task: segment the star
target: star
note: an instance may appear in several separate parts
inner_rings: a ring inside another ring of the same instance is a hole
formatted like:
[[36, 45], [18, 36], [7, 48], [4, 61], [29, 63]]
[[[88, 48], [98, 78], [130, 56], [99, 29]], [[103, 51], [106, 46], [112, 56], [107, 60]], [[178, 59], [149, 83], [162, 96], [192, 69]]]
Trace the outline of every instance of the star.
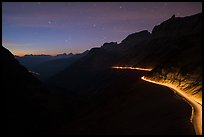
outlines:
[[93, 24], [94, 29], [96, 26], [96, 24]]
[[121, 9], [122, 9], [122, 6], [118, 7]]
[[48, 21], [48, 24], [51, 24], [51, 21]]

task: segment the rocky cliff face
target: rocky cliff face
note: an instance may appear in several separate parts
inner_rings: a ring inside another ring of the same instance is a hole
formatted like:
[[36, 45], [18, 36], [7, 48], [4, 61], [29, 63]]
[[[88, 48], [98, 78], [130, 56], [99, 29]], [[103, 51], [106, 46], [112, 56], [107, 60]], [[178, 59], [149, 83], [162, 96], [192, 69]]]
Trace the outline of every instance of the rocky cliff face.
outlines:
[[175, 15], [174, 15], [169, 19], [163, 22], [159, 25], [155, 26], [152, 31], [152, 35], [155, 37], [165, 37], [169, 36], [174, 37], [176, 36], [177, 37], [192, 34], [196, 33], [202, 30], [200, 30], [202, 26], [202, 13], [191, 16], [183, 17], [175, 17]]
[[187, 37], [182, 40], [184, 41], [179, 43], [183, 45], [186, 46], [182, 49], [176, 54], [174, 52], [173, 56], [153, 69], [150, 73], [149, 77], [153, 80], [161, 82], [170, 83], [177, 86], [178, 87], [183, 91], [187, 93], [190, 96], [194, 98], [194, 100], [202, 104], [202, 36], [200, 35], [191, 36]]
[[177, 18], [173, 17], [157, 26], [153, 30], [152, 34], [154, 39], [160, 39], [160, 41], [168, 39], [168, 43], [162, 43], [169, 47], [167, 50], [171, 49], [169, 53], [167, 58], [161, 54], [155, 55], [165, 59], [150, 72], [149, 78], [156, 81], [168, 83], [175, 85], [190, 96], [196, 101], [202, 105], [202, 19], [202, 14], [197, 14], [197, 15], [181, 18]]

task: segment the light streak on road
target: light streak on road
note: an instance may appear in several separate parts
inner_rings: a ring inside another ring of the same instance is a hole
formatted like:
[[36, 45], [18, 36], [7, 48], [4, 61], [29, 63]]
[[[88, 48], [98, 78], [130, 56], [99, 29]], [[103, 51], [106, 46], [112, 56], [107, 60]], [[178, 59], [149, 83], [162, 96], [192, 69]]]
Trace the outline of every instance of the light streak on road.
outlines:
[[[156, 84], [157, 84], [168, 87], [169, 88], [182, 97], [187, 103], [191, 105], [192, 109], [192, 114], [190, 120], [193, 124], [195, 131], [197, 135], [202, 135], [202, 105], [198, 102], [197, 102], [189, 96], [186, 94], [184, 94], [186, 93], [175, 86], [171, 84], [166, 83], [162, 83], [150, 80], [151, 79], [147, 79], [144, 75], [142, 78], [141, 76], [141, 79], [146, 81], [149, 82]], [[131, 69], [147, 71], [151, 71], [152, 69], [141, 68], [133, 67], [126, 67], [116, 66], [111, 68], [118, 69]]]
[[197, 135], [202, 135], [202, 105], [197, 102], [189, 96], [183, 91], [179, 89], [175, 86], [171, 84], [166, 83], [162, 83], [154, 81], [148, 79], [144, 76], [142, 77], [141, 78], [141, 79], [146, 81], [149, 82], [156, 84], [162, 85], [167, 87], [174, 91], [184, 99], [190, 104], [192, 108], [192, 112], [191, 119], [190, 119], [193, 124], [195, 131]]
[[125, 67], [119, 66], [115, 66], [111, 68], [118, 69], [131, 69], [138, 70], [147, 71], [151, 71], [152, 69], [145, 68], [131, 67]]

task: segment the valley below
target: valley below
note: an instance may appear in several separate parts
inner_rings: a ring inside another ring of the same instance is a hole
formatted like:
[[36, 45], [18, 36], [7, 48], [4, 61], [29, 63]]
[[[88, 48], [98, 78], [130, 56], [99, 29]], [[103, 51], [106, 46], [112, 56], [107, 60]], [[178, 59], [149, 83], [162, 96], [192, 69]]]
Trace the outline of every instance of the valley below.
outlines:
[[59, 133], [64, 134], [92, 134], [96, 135], [99, 134], [106, 135], [115, 134], [119, 135], [148, 134], [167, 134], [176, 135], [189, 134], [194, 135], [195, 133], [193, 126], [190, 121], [191, 113], [191, 106], [175, 94], [168, 88], [157, 85], [143, 81], [141, 78], [146, 72], [143, 72], [135, 70], [112, 70], [108, 69], [104, 72], [108, 73], [103, 77], [110, 76], [103, 79], [107, 82], [99, 86], [101, 87], [95, 87], [99, 90], [94, 96], [94, 98], [89, 98], [89, 103], [83, 100], [78, 106], [83, 105], [83, 109], [77, 113], [80, 115], [67, 125], [64, 125], [62, 129], [60, 129]]

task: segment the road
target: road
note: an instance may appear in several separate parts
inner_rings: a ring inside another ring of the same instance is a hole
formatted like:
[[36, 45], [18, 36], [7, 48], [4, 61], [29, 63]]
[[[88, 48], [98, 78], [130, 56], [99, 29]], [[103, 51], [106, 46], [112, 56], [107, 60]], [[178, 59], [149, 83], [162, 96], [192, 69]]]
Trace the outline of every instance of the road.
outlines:
[[[202, 135], [202, 105], [197, 102], [190, 97], [186, 94], [185, 93], [185, 92], [181, 90], [175, 86], [174, 86], [171, 84], [166, 83], [162, 83], [154, 81], [148, 79], [144, 76], [142, 77], [141, 78], [141, 79], [146, 81], [149, 82], [156, 84], [157, 84], [168, 87], [169, 88], [172, 90], [184, 99], [187, 103], [191, 105], [192, 109], [192, 114], [190, 120], [192, 123], [194, 127], [196, 134], [197, 135]], [[111, 68], [118, 69], [131, 69], [147, 71], [151, 71], [152, 69], [141, 68], [133, 67], [126, 67], [120, 66], [116, 66]]]
[[153, 69], [142, 68], [134, 67], [130, 67], [124, 66], [126, 67], [122, 66], [115, 66], [111, 68], [118, 69], [132, 69], [146, 71], [151, 71]]
[[156, 82], [148, 79], [143, 76], [142, 78], [141, 76], [141, 79], [152, 83], [162, 85], [168, 87], [174, 91], [179, 95], [186, 101], [190, 104], [192, 108], [192, 112], [191, 119], [190, 119], [193, 124], [196, 134], [197, 135], [202, 135], [202, 105], [201, 105], [197, 102], [195, 101], [187, 95], [182, 91], [175, 86], [174, 86], [170, 84]]

